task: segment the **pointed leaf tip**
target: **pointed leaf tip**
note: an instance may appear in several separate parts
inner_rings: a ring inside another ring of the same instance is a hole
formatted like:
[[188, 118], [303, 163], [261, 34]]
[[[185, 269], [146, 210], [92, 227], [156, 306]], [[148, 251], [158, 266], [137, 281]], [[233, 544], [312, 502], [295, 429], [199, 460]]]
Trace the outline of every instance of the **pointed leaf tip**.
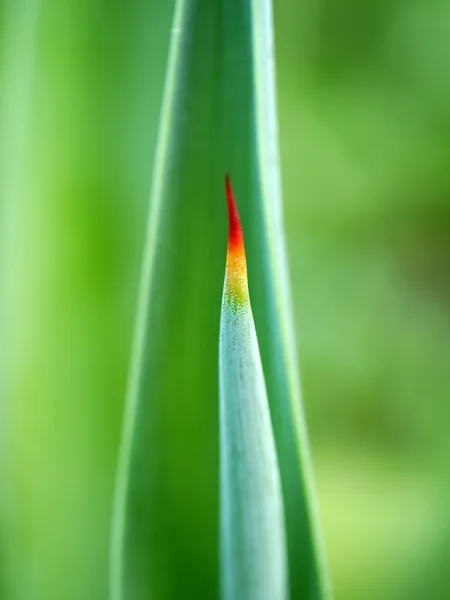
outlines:
[[220, 503], [221, 559], [221, 600], [273, 598], [287, 600], [287, 566], [283, 501], [279, 471], [264, 376], [250, 303], [242, 228], [228, 174], [225, 179], [229, 218], [229, 240], [221, 316], [219, 355], [220, 407], [220, 445], [221, 499]]
[[229, 231], [226, 270], [225, 287], [225, 296], [234, 308], [238, 306], [247, 306], [249, 302], [246, 261], [243, 234], [240, 219], [229, 177], [227, 173], [226, 178], [226, 190], [229, 220]]
[[225, 178], [229, 223], [229, 246], [233, 246], [243, 244], [243, 236], [239, 213], [236, 204], [229, 174], [227, 173]]

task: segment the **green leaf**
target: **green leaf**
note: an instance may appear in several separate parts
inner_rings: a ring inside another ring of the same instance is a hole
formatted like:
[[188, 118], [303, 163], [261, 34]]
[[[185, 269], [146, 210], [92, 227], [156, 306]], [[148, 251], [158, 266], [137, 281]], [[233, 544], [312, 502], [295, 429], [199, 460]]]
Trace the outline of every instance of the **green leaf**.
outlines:
[[306, 424], [301, 397], [283, 225], [276, 106], [275, 66], [272, 9], [270, 1], [252, 0], [252, 51], [254, 71], [255, 131], [256, 182], [254, 193], [251, 197], [248, 218], [252, 226], [247, 237], [247, 252], [249, 259], [249, 277], [252, 302], [267, 388], [282, 478], [288, 546], [291, 597], [295, 599], [312, 598], [331, 598], [332, 594], [321, 530]]
[[327, 584], [305, 424], [301, 407], [282, 224], [277, 135], [271, 3], [263, 0], [177, 0], [151, 194], [148, 228], [135, 342], [118, 475], [112, 540], [111, 579], [114, 600], [186, 597], [217, 597], [219, 592], [218, 399], [219, 386], [217, 360], [222, 269], [226, 239], [224, 208], [221, 201], [223, 174], [230, 171], [239, 194], [242, 219], [246, 233], [250, 289], [278, 455], [285, 510], [291, 599], [326, 598]]
[[217, 5], [206, 0], [202, 2], [179, 1], [176, 6], [153, 178], [148, 226], [134, 353], [126, 411], [114, 514], [111, 565], [111, 589], [113, 599], [157, 599], [216, 597], [218, 592], [218, 380], [217, 357], [223, 253], [226, 238], [222, 215], [223, 206], [214, 200], [221, 192], [221, 182], [213, 172], [215, 156], [212, 149], [216, 144], [216, 75]]
[[220, 400], [221, 544], [222, 558], [221, 562], [222, 598], [228, 600], [274, 598], [281, 600], [286, 597], [287, 587], [286, 556], [283, 505], [279, 472], [265, 383], [248, 292], [246, 262], [241, 226], [230, 185], [227, 179], [229, 215], [230, 224], [227, 263], [221, 314], [219, 362], [220, 385]]

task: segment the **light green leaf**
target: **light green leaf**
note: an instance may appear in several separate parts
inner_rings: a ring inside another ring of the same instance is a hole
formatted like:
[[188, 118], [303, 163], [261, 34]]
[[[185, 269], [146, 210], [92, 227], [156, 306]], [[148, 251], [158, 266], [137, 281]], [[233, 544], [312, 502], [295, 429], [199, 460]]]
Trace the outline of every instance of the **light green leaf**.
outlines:
[[222, 597], [227, 600], [254, 599], [286, 599], [287, 581], [284, 519], [280, 478], [265, 383], [248, 292], [246, 263], [241, 227], [230, 185], [227, 179], [230, 226], [226, 273], [222, 304], [219, 359], [220, 397], [221, 545], [222, 558], [221, 563]]

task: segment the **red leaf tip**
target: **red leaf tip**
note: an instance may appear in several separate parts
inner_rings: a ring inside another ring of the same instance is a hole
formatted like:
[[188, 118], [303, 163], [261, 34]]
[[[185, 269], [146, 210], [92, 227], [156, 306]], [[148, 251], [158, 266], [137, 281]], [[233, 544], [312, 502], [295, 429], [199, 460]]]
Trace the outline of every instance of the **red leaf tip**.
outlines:
[[233, 190], [231, 184], [230, 178], [227, 172], [225, 178], [227, 201], [228, 208], [229, 226], [229, 244], [234, 244], [242, 241], [242, 229], [240, 219], [235, 200]]

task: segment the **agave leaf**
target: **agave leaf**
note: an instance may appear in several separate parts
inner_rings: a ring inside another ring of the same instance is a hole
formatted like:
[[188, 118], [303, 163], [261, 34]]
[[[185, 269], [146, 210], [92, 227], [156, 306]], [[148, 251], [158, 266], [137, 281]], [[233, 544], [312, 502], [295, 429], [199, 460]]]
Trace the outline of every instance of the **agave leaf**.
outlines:
[[252, 50], [254, 73], [255, 131], [255, 185], [249, 208], [249, 235], [247, 239], [247, 253], [249, 257], [249, 277], [252, 302], [269, 400], [282, 480], [288, 548], [291, 598], [296, 599], [332, 598], [332, 592], [322, 535], [305, 419], [302, 403], [296, 349], [283, 224], [277, 126], [275, 68], [272, 4], [270, 0], [251, 0], [252, 24]]
[[241, 225], [230, 183], [227, 177], [227, 188], [229, 219], [229, 236], [226, 272], [222, 304], [219, 361], [220, 393], [220, 417], [221, 527], [221, 562], [222, 598], [227, 600], [275, 598], [281, 600], [286, 597], [287, 586], [284, 517], [280, 478], [265, 383], [248, 291], [246, 262]]
[[220, 308], [221, 264], [220, 237], [225, 238], [219, 203], [213, 201], [221, 184], [214, 185], [215, 99], [217, 5], [206, 0], [177, 2], [173, 21], [171, 45], [152, 183], [147, 242], [144, 259], [135, 342], [118, 473], [113, 525], [110, 583], [113, 600], [158, 599], [216, 597], [218, 589], [218, 432], [218, 387], [217, 350]]
[[282, 226], [276, 122], [271, 2], [263, 0], [177, 0], [152, 184], [147, 237], [133, 358], [118, 472], [111, 559], [111, 584], [115, 600], [186, 597], [217, 597], [219, 585], [218, 558], [218, 396], [219, 382], [217, 364], [222, 263], [226, 234], [220, 197], [223, 172], [230, 171], [240, 195], [242, 222], [247, 233], [250, 288], [278, 455], [284, 500], [290, 577], [289, 586], [292, 599], [324, 598], [326, 585], [308, 447], [300, 399]]

